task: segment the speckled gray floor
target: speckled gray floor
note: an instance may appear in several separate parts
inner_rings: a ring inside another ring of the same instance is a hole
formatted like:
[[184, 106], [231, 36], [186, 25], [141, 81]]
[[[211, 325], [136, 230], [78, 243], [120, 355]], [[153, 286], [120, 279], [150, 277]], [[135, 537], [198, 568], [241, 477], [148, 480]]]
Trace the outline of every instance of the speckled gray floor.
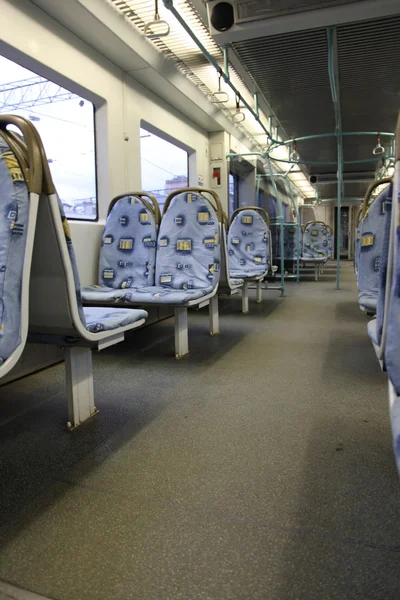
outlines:
[[0, 476], [2, 492], [0, 542], [0, 579], [55, 600], [254, 600], [335, 600], [344, 599], [398, 600], [400, 596], [400, 486], [392, 454], [386, 383], [366, 334], [367, 319], [358, 309], [351, 265], [344, 266], [342, 291], [334, 290], [335, 271], [326, 272], [319, 282], [289, 283], [287, 299], [267, 291], [263, 305], [251, 304], [252, 313], [241, 316], [239, 297], [222, 302], [220, 337], [208, 337], [206, 311], [190, 314], [190, 356], [179, 362], [173, 359], [173, 326], [169, 320], [135, 334], [123, 344], [95, 355], [95, 392], [100, 414], [84, 427], [69, 435], [61, 428], [66, 419], [62, 365], [0, 388]]

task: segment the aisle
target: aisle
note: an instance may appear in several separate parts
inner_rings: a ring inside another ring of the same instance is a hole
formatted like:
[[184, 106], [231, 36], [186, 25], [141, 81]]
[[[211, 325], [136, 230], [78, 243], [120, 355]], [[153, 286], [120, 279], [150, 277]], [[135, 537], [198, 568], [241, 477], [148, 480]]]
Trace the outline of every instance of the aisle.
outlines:
[[133, 336], [123, 344], [95, 356], [95, 382], [99, 417], [72, 435], [61, 430], [65, 409], [61, 365], [0, 389], [0, 401], [14, 407], [15, 418], [0, 421], [1, 443], [2, 518], [7, 522], [0, 531], [0, 579], [55, 600], [198, 600], [261, 600], [399, 599], [400, 487], [392, 453], [385, 377], [380, 371], [366, 332], [367, 318], [359, 311], [351, 264], [343, 267], [342, 290], [335, 291], [333, 270], [325, 274], [319, 283], [289, 284], [287, 299], [269, 291], [262, 306], [251, 303], [251, 315], [239, 315], [240, 300], [236, 298], [222, 302], [221, 337], [209, 338], [205, 311], [190, 315], [191, 356], [180, 362], [173, 360], [172, 321], [166, 321]]

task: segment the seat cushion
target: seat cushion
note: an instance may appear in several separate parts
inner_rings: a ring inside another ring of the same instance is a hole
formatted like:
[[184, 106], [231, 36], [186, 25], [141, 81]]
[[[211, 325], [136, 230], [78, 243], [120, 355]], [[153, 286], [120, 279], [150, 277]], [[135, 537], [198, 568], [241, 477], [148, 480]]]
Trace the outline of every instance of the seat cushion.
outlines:
[[115, 303], [140, 304], [160, 304], [183, 305], [195, 300], [200, 299], [209, 294], [214, 290], [213, 286], [209, 286], [201, 289], [177, 290], [160, 286], [151, 286], [139, 288], [132, 288], [112, 290], [106, 287], [93, 286], [89, 286], [81, 291], [85, 302], [102, 303], [106, 304]]
[[270, 233], [265, 221], [257, 211], [250, 209], [240, 212], [236, 215], [232, 222], [228, 232], [228, 250], [229, 272], [233, 278], [249, 278], [264, 274], [268, 269], [270, 265], [270, 248], [269, 239]]
[[86, 328], [89, 332], [94, 333], [105, 331], [113, 330], [130, 325], [139, 321], [147, 319], [148, 315], [146, 311], [139, 309], [129, 309], [121, 308], [117, 309], [98, 307], [84, 307], [84, 313], [86, 321]]
[[364, 293], [360, 293], [362, 294], [359, 294], [359, 304], [360, 306], [365, 308], [367, 311], [372, 312], [376, 312], [377, 304], [377, 297]]
[[372, 319], [372, 320], [368, 322], [367, 328], [368, 334], [373, 343], [378, 345], [379, 343], [377, 337], [377, 323], [376, 319]]
[[92, 285], [93, 286], [88, 286], [81, 289], [81, 294], [83, 302], [87, 304], [94, 303], [111, 303], [116, 302], [119, 300], [123, 300], [126, 294], [129, 293], [129, 288], [124, 289], [120, 288], [111, 288], [106, 286]]
[[115, 289], [153, 285], [155, 268], [157, 235], [157, 228], [152, 211], [139, 199], [132, 196], [125, 196], [116, 202], [107, 218], [103, 233], [100, 253], [98, 281], [99, 285]]
[[260, 277], [264, 276], [265, 272], [265, 270], [254, 271], [254, 272], [250, 274], [242, 271], [241, 270], [237, 270], [237, 271], [233, 269], [230, 273], [232, 277], [237, 278], [242, 280], [259, 278]]
[[29, 214], [29, 195], [22, 171], [16, 157], [1, 135], [0, 138], [0, 364], [10, 357], [21, 343], [21, 298], [23, 271]]
[[243, 285], [244, 281], [242, 278], [230, 278], [230, 285], [233, 286], [239, 286]]
[[322, 256], [318, 257], [317, 256], [313, 257], [309, 256], [304, 256], [304, 254], [301, 258], [301, 261], [305, 263], [313, 263], [311, 264], [318, 263], [323, 263], [327, 262], [328, 258], [326, 256]]
[[211, 285], [207, 287], [199, 289], [177, 290], [160, 286], [152, 286], [140, 288], [133, 288], [124, 291], [124, 294], [120, 301], [133, 304], [158, 304], [181, 305], [185, 305], [192, 301], [199, 300], [212, 293], [215, 288]]

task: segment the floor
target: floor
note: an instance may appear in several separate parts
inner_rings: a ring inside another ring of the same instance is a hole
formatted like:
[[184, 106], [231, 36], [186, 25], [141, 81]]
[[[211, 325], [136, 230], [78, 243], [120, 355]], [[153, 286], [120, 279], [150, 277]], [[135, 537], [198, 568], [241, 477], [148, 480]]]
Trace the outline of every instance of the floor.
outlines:
[[[367, 317], [359, 310], [351, 264], [343, 266], [341, 291], [335, 290], [335, 271], [330, 267], [318, 282], [289, 283], [286, 299], [269, 290], [262, 305], [251, 302], [251, 314], [241, 316], [239, 296], [221, 302], [221, 335], [212, 339], [207, 335], [208, 318], [205, 310], [190, 314], [190, 356], [178, 362], [173, 357], [173, 327], [171, 319], [133, 334], [126, 342], [95, 355], [95, 392], [100, 415], [73, 433], [65, 432], [66, 410], [62, 364], [0, 388], [0, 480], [1, 484], [0, 580], [53, 600], [322, 600], [344, 599], [398, 600], [400, 596], [400, 487], [392, 451], [385, 375], [381, 372], [366, 333]], [[34, 599], [0, 583], [0, 598]]]

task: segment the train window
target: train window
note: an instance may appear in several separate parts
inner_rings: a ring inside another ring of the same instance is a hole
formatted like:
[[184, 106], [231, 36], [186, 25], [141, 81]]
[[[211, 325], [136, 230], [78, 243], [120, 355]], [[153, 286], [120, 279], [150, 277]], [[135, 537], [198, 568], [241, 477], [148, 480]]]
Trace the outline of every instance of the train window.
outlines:
[[229, 217], [239, 206], [239, 179], [238, 175], [229, 172], [228, 179], [228, 183], [229, 205]]
[[169, 141], [141, 127], [140, 131], [141, 167], [142, 189], [153, 194], [156, 198], [160, 206], [161, 211], [166, 199], [166, 198], [172, 191], [189, 185], [189, 159], [188, 152]]
[[52, 176], [65, 212], [68, 219], [97, 220], [97, 204], [94, 111], [93, 104], [59, 85], [24, 68], [12, 61], [0, 56], [0, 111], [23, 116], [30, 119], [36, 127], [42, 139], [48, 159]]

